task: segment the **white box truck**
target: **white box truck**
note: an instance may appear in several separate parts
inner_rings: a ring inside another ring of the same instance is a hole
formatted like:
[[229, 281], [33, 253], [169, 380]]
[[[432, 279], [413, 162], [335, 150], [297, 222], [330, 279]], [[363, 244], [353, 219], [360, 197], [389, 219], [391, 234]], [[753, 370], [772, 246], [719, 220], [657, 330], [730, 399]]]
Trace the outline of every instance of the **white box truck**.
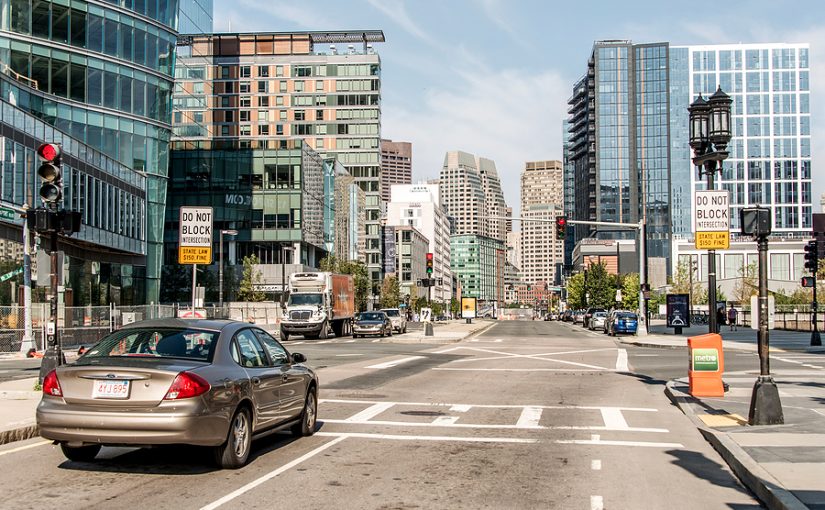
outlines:
[[325, 339], [333, 332], [337, 338], [351, 334], [351, 324], [354, 314], [354, 284], [352, 275], [335, 274], [328, 272], [303, 272], [289, 275], [289, 296], [284, 315], [280, 325], [280, 338], [285, 341], [292, 335], [301, 335], [309, 339]]

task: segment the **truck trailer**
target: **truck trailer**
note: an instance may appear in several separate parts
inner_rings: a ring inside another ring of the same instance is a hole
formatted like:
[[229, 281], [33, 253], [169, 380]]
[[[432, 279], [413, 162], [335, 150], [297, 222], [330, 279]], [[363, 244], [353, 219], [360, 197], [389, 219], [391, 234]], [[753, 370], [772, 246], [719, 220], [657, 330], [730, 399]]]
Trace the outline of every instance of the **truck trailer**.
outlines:
[[289, 275], [289, 296], [284, 315], [280, 325], [280, 338], [285, 341], [292, 335], [301, 335], [309, 339], [326, 339], [332, 332], [338, 337], [351, 335], [351, 322], [354, 316], [354, 284], [352, 275], [336, 274], [328, 272], [303, 272]]

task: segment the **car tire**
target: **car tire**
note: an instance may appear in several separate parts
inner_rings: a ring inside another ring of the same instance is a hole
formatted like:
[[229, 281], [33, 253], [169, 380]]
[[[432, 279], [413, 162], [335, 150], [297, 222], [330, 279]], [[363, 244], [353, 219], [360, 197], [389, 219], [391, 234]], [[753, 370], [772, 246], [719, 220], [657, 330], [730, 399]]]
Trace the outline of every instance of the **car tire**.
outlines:
[[63, 453], [68, 460], [75, 462], [89, 462], [93, 461], [101, 449], [101, 445], [89, 445], [77, 447], [72, 447], [62, 442], [60, 446]]
[[358, 335], [353, 333], [352, 336], [355, 340], [356, 339], [360, 336]]
[[394, 328], [390, 327], [387, 333], [388, 338], [389, 337], [392, 337], [393, 333], [393, 329]]
[[317, 394], [315, 386], [311, 386], [306, 394], [305, 404], [300, 416], [300, 422], [291, 427], [291, 431], [294, 436], [310, 436], [315, 433], [317, 414]]
[[222, 445], [215, 447], [213, 451], [216, 463], [222, 468], [227, 469], [236, 469], [245, 465], [248, 459], [251, 448], [252, 432], [252, 428], [250, 412], [246, 408], [242, 407], [235, 412], [232, 418], [227, 435], [227, 439]]
[[287, 341], [289, 338], [289, 333], [284, 332], [281, 328], [279, 337], [280, 336], [279, 340], [283, 341]]
[[319, 339], [326, 340], [328, 337], [328, 326], [326, 321], [324, 321], [321, 326], [318, 336]]
[[403, 333], [406, 333], [407, 331], [407, 326], [405, 325], [403, 329]]

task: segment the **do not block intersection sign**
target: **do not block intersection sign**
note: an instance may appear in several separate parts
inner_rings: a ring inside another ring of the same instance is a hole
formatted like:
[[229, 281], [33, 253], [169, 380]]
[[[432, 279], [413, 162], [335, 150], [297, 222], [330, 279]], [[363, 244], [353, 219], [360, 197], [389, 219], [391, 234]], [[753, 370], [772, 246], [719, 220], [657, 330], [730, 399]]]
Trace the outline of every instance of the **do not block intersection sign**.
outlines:
[[695, 192], [695, 205], [696, 209], [694, 219], [695, 249], [728, 249], [730, 234], [730, 207], [729, 192], [725, 190], [705, 190]]
[[213, 211], [212, 207], [195, 207], [181, 206], [180, 210], [179, 223], [179, 264], [212, 264], [212, 243]]

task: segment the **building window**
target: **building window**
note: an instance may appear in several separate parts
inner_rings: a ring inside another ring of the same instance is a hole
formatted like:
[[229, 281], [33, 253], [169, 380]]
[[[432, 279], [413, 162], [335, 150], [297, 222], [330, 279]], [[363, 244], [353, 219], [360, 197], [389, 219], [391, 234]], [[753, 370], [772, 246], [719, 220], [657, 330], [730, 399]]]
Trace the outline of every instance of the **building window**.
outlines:
[[279, 92], [285, 93], [286, 91], [287, 93], [287, 82], [283, 80], [281, 81], [279, 81]]
[[284, 128], [283, 124], [276, 124], [276, 135], [283, 135], [284, 133]]
[[284, 104], [284, 100], [283, 96], [276, 96], [276, 106], [283, 106]]
[[294, 120], [297, 121], [304, 121], [305, 119], [305, 111], [303, 110], [295, 110], [294, 113]]
[[229, 126], [221, 126], [221, 136], [229, 136]]
[[269, 134], [269, 126], [264, 124], [265, 125], [259, 125], [258, 128], [258, 135], [261, 136], [268, 136]]
[[234, 112], [230, 110], [224, 112], [224, 117], [225, 117], [224, 121], [229, 123], [234, 122]]
[[284, 71], [283, 66], [279, 65], [277, 66], [276, 67], [276, 77], [280, 77], [284, 76]]
[[243, 136], [250, 136], [251, 134], [251, 129], [250, 125], [241, 125], [239, 129], [240, 135]]
[[241, 110], [239, 113], [239, 122], [248, 122], [250, 119], [250, 114], [249, 110]]
[[319, 110], [316, 110], [316, 120], [319, 121], [323, 121], [324, 119], [323, 114], [324, 114], [323, 110]]
[[268, 119], [268, 111], [266, 110], [258, 110], [257, 119], [260, 122], [266, 122]]
[[265, 65], [259, 65], [258, 68], [258, 77], [269, 77], [269, 66]]
[[258, 81], [258, 85], [257, 90], [258, 88], [258, 93], [267, 93], [268, 91], [268, 81]]
[[243, 78], [249, 78], [251, 75], [251, 66], [247, 65], [243, 65], [245, 66], [240, 66], [240, 77]]
[[251, 88], [251, 86], [250, 82], [240, 82], [239, 85], [239, 93], [249, 93]]
[[262, 96], [258, 97], [258, 106], [261, 107], [268, 107], [269, 105], [269, 97], [267, 96]]
[[230, 74], [230, 68], [227, 66], [221, 66], [221, 71], [220, 69], [222, 79], [226, 79], [229, 78]]
[[279, 113], [279, 120], [286, 121], [287, 119], [287, 111], [285, 110], [280, 110]]
[[296, 80], [294, 83], [294, 92], [303, 92], [305, 83], [303, 80]]
[[244, 96], [239, 98], [239, 106], [242, 108], [249, 108], [251, 105], [251, 98], [248, 96]]

